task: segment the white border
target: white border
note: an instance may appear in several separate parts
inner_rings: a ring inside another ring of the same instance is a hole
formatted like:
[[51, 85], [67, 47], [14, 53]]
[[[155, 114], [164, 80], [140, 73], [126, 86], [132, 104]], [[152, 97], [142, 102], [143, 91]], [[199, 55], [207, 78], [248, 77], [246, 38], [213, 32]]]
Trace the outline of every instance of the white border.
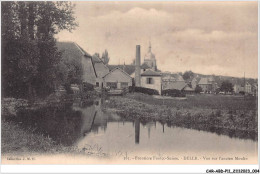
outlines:
[[250, 169], [251, 171], [254, 169], [258, 169], [258, 165], [3, 165], [2, 172], [3, 173], [52, 173], [56, 172], [61, 173], [114, 173], [112, 174], [119, 173], [206, 173], [206, 169], [215, 169], [213, 170], [221, 169], [223, 170], [228, 169], [232, 172], [233, 169]]
[[[259, 164], [258, 165], [0, 165], [0, 173], [206, 173], [206, 169], [215, 169], [213, 170], [222, 169], [224, 170], [229, 168], [231, 172], [234, 169], [248, 169], [252, 170], [255, 169], [259, 169]], [[260, 42], [259, 27], [259, 23], [258, 24], [258, 74], [260, 75], [259, 65], [260, 65], [259, 59], [260, 55], [260, 47], [259, 49]], [[258, 4], [258, 21], [259, 21], [260, 17], [259, 12], [260, 8], [260, 4], [257, 0]], [[176, 1], [196, 1], [194, 0], [173, 0]], [[259, 143], [258, 146], [258, 159], [260, 154], [259, 149]], [[222, 1], [238, 1], [236, 0], [219, 0]], [[255, 0], [239, 0], [242, 1], [257, 1]], [[213, 1], [211, 0], [199, 0], [202, 1]], [[258, 99], [258, 109], [260, 104]], [[128, 0], [118, 0], [121, 1], [130, 1]], [[258, 94], [260, 90], [258, 87]], [[9, 1], [7, 0], [0, 0], [3, 1]], [[157, 0], [150, 0], [153, 1], [159, 1]], [[0, 92], [0, 98], [1, 96], [1, 90]], [[260, 119], [258, 118], [258, 124]], [[258, 125], [258, 131], [260, 126]], [[139, 1], [137, 0], [131, 0], [134, 1]], [[104, 1], [108, 1], [108, 0], [102, 0]], [[97, 0], [98, 1], [103, 1], [101, 0]], [[259, 78], [258, 83], [259, 85]], [[259, 109], [258, 114], [259, 116]], [[148, 1], [144, 0], [142, 1]], [[163, 0], [166, 1], [168, 0]], [[1, 49], [0, 52], [1, 54]], [[1, 75], [0, 78], [1, 80]]]

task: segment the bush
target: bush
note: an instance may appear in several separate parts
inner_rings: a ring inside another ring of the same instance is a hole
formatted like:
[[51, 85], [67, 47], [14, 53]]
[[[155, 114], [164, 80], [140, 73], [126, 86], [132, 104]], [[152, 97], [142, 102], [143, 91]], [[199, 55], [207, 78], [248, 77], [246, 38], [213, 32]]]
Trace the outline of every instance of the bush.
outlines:
[[243, 91], [239, 91], [239, 94], [244, 95], [245, 95], [245, 92]]
[[67, 94], [73, 94], [73, 92], [71, 88], [71, 85], [67, 83], [67, 84], [64, 85], [64, 89], [66, 90]]
[[162, 95], [174, 97], [185, 97], [185, 94], [179, 90], [175, 89], [166, 89], [168, 90], [163, 90], [162, 93]]
[[199, 93], [202, 92], [202, 89], [198, 84], [195, 89], [195, 93]]
[[94, 90], [94, 85], [90, 84], [91, 83], [84, 82], [83, 85], [83, 92], [92, 91]]
[[132, 86], [130, 87], [129, 88], [129, 92], [138, 92], [150, 95], [159, 95], [159, 92], [157, 90], [148, 88]]
[[134, 90], [135, 86], [129, 86], [129, 91], [130, 93], [134, 92]]

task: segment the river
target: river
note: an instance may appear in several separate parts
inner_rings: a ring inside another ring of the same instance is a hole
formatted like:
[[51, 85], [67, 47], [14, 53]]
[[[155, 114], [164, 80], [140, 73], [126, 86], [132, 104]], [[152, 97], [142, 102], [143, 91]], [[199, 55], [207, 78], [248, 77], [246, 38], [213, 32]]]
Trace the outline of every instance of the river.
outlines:
[[121, 117], [112, 111], [102, 111], [102, 100], [87, 102], [79, 102], [71, 103], [61, 107], [54, 106], [47, 109], [41, 109], [33, 113], [28, 112], [20, 113], [18, 122], [24, 126], [31, 127], [36, 126], [37, 131], [51, 137], [53, 140], [66, 146], [75, 146], [81, 149], [96, 149], [100, 152], [107, 154], [111, 157], [132, 161], [146, 161], [158, 159], [160, 161], [166, 160], [171, 163], [174, 162], [190, 163], [194, 164], [199, 163], [207, 163], [207, 159], [214, 163], [224, 163], [232, 159], [232, 163], [242, 163], [246, 161], [249, 163], [255, 163], [257, 159], [257, 141], [252, 139], [237, 138], [231, 135], [228, 136], [217, 133], [192, 129], [177, 127], [169, 123], [164, 123], [156, 121], [128, 120]]

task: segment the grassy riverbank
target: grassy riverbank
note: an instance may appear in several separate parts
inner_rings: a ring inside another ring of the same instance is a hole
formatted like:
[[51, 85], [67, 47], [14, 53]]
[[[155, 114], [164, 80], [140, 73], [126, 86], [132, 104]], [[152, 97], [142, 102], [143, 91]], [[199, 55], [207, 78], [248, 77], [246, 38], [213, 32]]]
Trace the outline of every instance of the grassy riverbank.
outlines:
[[[8, 122], [2, 120], [1, 129], [2, 135], [2, 145], [1, 143], [2, 149], [2, 153], [21, 152], [21, 153], [30, 151], [31, 152], [39, 152], [37, 153], [48, 152], [63, 151], [66, 149], [61, 146], [55, 145], [55, 143], [49, 138], [42, 135], [37, 134], [33, 133], [33, 129], [24, 130], [20, 128], [20, 126], [14, 123]], [[68, 149], [65, 150], [68, 151]]]
[[2, 121], [1, 128], [1, 134], [2, 132], [1, 139], [1, 150], [3, 155], [8, 154], [17, 154], [15, 155], [24, 154], [35, 154], [33, 153], [40, 154], [66, 154], [70, 153], [74, 155], [84, 155], [98, 157], [108, 157], [108, 155], [102, 152], [102, 148], [97, 145], [95, 146], [91, 146], [86, 144], [86, 146], [80, 149], [74, 146], [66, 146], [57, 143], [50, 138], [40, 134], [34, 132], [33, 128], [26, 129], [22, 128], [17, 124], [10, 122]]
[[205, 95], [188, 96], [186, 100], [168, 99], [156, 99], [148, 95], [134, 93], [121, 97], [111, 97], [109, 102], [105, 104], [105, 108], [113, 108], [117, 109], [117, 113], [124, 117], [131, 119], [132, 118], [137, 118], [147, 120], [154, 120], [164, 122], [170, 122], [174, 125], [202, 130], [225, 130], [237, 132], [242, 132], [243, 136], [253, 136], [253, 140], [257, 138], [257, 102], [255, 98], [247, 98], [236, 96]]

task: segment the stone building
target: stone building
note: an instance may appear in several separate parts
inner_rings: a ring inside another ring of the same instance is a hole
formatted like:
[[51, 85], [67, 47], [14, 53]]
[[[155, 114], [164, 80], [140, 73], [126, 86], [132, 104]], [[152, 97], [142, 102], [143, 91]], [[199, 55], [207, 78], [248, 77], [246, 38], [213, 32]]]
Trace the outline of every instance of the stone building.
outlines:
[[202, 77], [199, 82], [198, 85], [203, 89], [201, 90], [205, 93], [212, 93], [216, 91], [217, 85], [213, 77]]
[[103, 77], [104, 81], [104, 87], [109, 87], [111, 89], [120, 89], [125, 88], [131, 86], [132, 86], [132, 80], [131, 76], [124, 71], [118, 67], [116, 67], [116, 68], [112, 70], [107, 74]]
[[244, 85], [236, 84], [235, 84], [233, 88], [235, 94], [236, 93], [237, 94], [241, 92], [245, 92], [245, 90]]
[[150, 69], [146, 71], [141, 74], [141, 87], [143, 87], [157, 90], [161, 96], [162, 86], [162, 79], [161, 74], [153, 70]]
[[95, 85], [97, 76], [92, 58], [93, 57], [84, 50], [77, 44], [73, 42], [57, 42], [56, 47], [57, 45], [58, 51], [60, 51], [62, 54], [62, 58], [65, 62], [75, 64], [79, 64], [77, 65], [82, 66], [83, 73], [82, 76], [82, 82], [91, 83], [89, 84]]
[[246, 82], [245, 85], [245, 93], [248, 94], [252, 94], [252, 85], [248, 82]]

